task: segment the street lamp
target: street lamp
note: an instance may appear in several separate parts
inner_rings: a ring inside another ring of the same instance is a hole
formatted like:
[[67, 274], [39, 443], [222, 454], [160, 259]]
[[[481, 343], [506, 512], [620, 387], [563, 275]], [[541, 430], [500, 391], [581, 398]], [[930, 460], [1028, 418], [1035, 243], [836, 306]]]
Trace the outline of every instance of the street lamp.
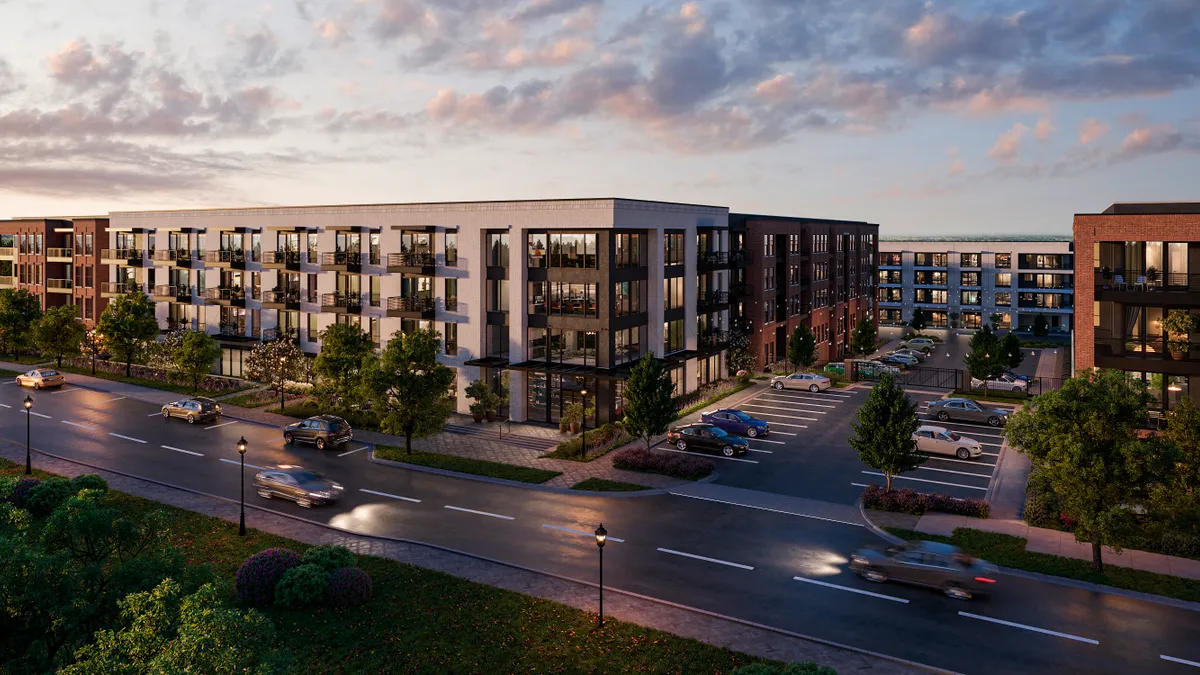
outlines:
[[285, 376], [285, 368], [287, 360], [287, 356], [280, 356], [280, 369], [279, 376], [280, 382], [281, 414], [284, 410], [285, 406], [285, 396], [284, 392]]
[[586, 388], [582, 388], [580, 392], [582, 401], [583, 413], [581, 420], [581, 447], [580, 456], [586, 456], [586, 418], [587, 410], [586, 399], [588, 392]]
[[607, 537], [607, 531], [601, 523], [595, 532], [596, 541], [599, 552], [599, 612], [598, 627], [602, 627], [603, 623], [603, 550]]
[[245, 513], [245, 494], [244, 485], [245, 463], [245, 455], [247, 448], [247, 442], [243, 435], [237, 443], [237, 449], [240, 455], [241, 467], [241, 486], [240, 513], [239, 536], [246, 536]]
[[32, 472], [31, 468], [30, 433], [30, 418], [32, 417], [31, 410], [33, 403], [32, 398], [27, 395], [23, 402], [24, 408], [26, 412], [27, 426], [26, 461], [25, 474], [30, 476]]

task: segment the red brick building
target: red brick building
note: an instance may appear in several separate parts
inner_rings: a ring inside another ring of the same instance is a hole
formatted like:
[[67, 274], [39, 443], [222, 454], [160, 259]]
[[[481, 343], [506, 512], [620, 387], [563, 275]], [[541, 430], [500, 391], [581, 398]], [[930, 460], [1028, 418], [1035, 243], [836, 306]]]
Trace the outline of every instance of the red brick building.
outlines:
[[66, 305], [75, 306], [77, 315], [91, 328], [108, 301], [100, 296], [101, 283], [107, 280], [107, 267], [99, 264], [100, 250], [107, 244], [108, 218], [24, 218], [0, 221], [0, 288], [17, 288], [26, 290], [40, 299], [43, 309]]

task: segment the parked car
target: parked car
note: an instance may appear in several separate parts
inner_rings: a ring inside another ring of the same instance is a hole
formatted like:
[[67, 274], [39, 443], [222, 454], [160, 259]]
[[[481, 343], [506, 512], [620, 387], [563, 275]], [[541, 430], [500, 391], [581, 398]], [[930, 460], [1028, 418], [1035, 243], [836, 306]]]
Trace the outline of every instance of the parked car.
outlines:
[[975, 389], [984, 388], [988, 390], [1019, 392], [1026, 392], [1029, 384], [1026, 380], [1020, 379], [1005, 373], [996, 378], [987, 380], [982, 380], [972, 377], [971, 380], [971, 388]]
[[770, 429], [768, 422], [754, 417], [742, 411], [734, 409], [721, 409], [702, 413], [701, 418], [702, 422], [718, 427], [729, 433], [745, 435], [752, 438], [769, 435]]
[[996, 566], [974, 557], [951, 545], [925, 541], [920, 541], [884, 550], [874, 547], [862, 548], [852, 554], [850, 569], [869, 581], [881, 583], [891, 580], [939, 589], [952, 599], [967, 600], [993, 592], [998, 578], [998, 570]]
[[775, 390], [792, 389], [805, 389], [815, 393], [829, 389], [832, 383], [829, 378], [818, 374], [802, 372], [793, 374], [773, 377], [770, 384]]
[[733, 435], [714, 425], [700, 423], [671, 428], [666, 439], [679, 450], [711, 452], [716, 452], [728, 457], [740, 456], [745, 455], [748, 449], [748, 443], [745, 439]]
[[920, 359], [910, 354], [894, 351], [882, 356], [901, 361], [908, 367], [919, 365]]
[[931, 401], [928, 407], [928, 413], [943, 422], [954, 419], [985, 423], [993, 427], [997, 427], [1007, 423], [1009, 412], [1003, 409], [995, 408], [987, 408], [972, 400], [963, 398], [948, 398]]
[[931, 338], [921, 337], [916, 337], [901, 341], [900, 346], [906, 348], [915, 349], [919, 349], [926, 352], [929, 352], [936, 348], [936, 344]]
[[1004, 374], [1007, 376], [1027, 382], [1031, 381], [1031, 376], [1019, 374], [1012, 371], [1008, 371], [1006, 370]]
[[198, 422], [209, 422], [217, 420], [222, 412], [220, 404], [211, 398], [201, 397], [192, 397], [194, 398], [183, 399], [163, 405], [161, 411], [164, 418], [179, 417], [186, 419], [190, 425]]
[[911, 436], [916, 442], [918, 450], [932, 454], [950, 455], [962, 460], [976, 458], [982, 455], [982, 446], [979, 441], [961, 435], [957, 432], [940, 427], [927, 425], [923, 425]]
[[929, 354], [919, 349], [901, 348], [888, 352], [893, 354], [908, 355], [916, 358], [919, 362], [923, 362], [928, 358]]
[[337, 501], [341, 496], [344, 488], [339, 484], [325, 478], [314, 472], [295, 465], [281, 465], [256, 474], [254, 484], [259, 496], [265, 499], [279, 497], [292, 500], [298, 505], [305, 508]]
[[902, 370], [909, 367], [910, 363], [908, 359], [904, 359], [893, 355], [882, 355], [884, 356], [874, 357], [872, 360], [882, 364], [894, 367], [899, 370]]
[[836, 362], [831, 362], [825, 365], [822, 372], [829, 374], [835, 374], [839, 376], [845, 376], [845, 365], [844, 361], [840, 361]]
[[331, 445], [336, 447], [352, 440], [353, 436], [352, 428], [342, 417], [325, 414], [311, 417], [304, 420], [287, 426], [284, 430], [284, 440], [288, 445], [298, 442], [314, 443], [319, 451]]
[[18, 386], [30, 386], [39, 390], [45, 388], [55, 388], [62, 387], [66, 382], [65, 376], [61, 373], [55, 370], [49, 369], [35, 369], [16, 376], [15, 381]]
[[860, 376], [871, 377], [881, 376], [886, 374], [895, 375], [900, 375], [900, 368], [875, 361], [858, 359], [854, 361], [856, 367]]

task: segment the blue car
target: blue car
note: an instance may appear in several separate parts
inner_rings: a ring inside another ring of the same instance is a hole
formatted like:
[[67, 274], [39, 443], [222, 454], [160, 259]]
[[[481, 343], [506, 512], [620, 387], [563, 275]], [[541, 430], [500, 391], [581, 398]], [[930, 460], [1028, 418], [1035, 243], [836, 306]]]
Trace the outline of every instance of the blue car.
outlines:
[[701, 413], [701, 421], [719, 428], [729, 433], [744, 435], [752, 438], [769, 436], [770, 430], [769, 423], [736, 409], [720, 409]]
[[1004, 374], [1016, 379], [1019, 379], [1028, 382], [1031, 380], [1031, 377], [1026, 375], [1022, 375], [1009, 370], [1006, 370]]

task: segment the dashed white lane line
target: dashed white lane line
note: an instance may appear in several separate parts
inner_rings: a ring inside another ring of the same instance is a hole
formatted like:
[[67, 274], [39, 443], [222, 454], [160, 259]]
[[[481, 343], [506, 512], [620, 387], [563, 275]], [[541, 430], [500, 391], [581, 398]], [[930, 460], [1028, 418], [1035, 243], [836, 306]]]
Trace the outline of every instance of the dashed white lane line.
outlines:
[[127, 440], [144, 444], [148, 442], [147, 441], [140, 439], [119, 434], [111, 432], [110, 431], [108, 435], [126, 440]]
[[160, 447], [166, 449], [178, 452], [195, 456], [204, 456], [203, 453], [196, 452], [170, 446], [164, 445], [160, 445]]
[[[904, 476], [893, 476], [897, 480], [906, 480], [934, 484], [971, 489], [975, 490], [986, 491], [987, 487], [979, 487], [947, 482], [919, 478]], [[883, 473], [863, 470], [862, 474], [884, 477]]]
[[342, 457], [359, 452], [368, 448], [370, 446], [364, 445], [358, 448], [338, 454], [337, 457]]
[[1166, 655], [1160, 654], [1160, 659], [1175, 663], [1177, 663], [1194, 667], [1200, 668], [1200, 662], [1183, 659]]
[[709, 454], [692, 452], [669, 448], [663, 448], [666, 450], [672, 452], [710, 458], [732, 461], [757, 464], [759, 462], [755, 460], [750, 460], [733, 457], [725, 457], [724, 455], [716, 454]]
[[230, 421], [205, 427], [203, 427], [207, 430], [209, 430], [237, 423], [237, 420]]
[[[542, 527], [554, 530], [566, 532], [588, 537], [592, 538], [596, 537], [594, 533], [548, 524], [543, 524]], [[613, 537], [610, 535], [606, 537], [606, 541], [611, 541], [620, 543], [624, 543], [626, 540]]]
[[383, 492], [360, 488], [360, 492], [389, 498], [404, 501], [415, 503], [421, 503], [422, 500]]
[[51, 395], [56, 395], [78, 391], [82, 391], [85, 389], [79, 388], [64, 388], [57, 391], [51, 392]]
[[0, 406], [4, 407], [5, 408], [9, 408], [9, 410], [12, 406], [5, 404], [0, 404]]
[[[778, 410], [793, 413], [816, 414], [828, 414], [824, 411], [803, 409], [798, 409], [790, 407], [760, 405], [754, 404], [741, 406], [744, 408], [758, 410]], [[760, 413], [769, 417], [774, 413]], [[800, 418], [803, 419], [810, 419], [811, 422], [816, 420], [812, 418]]]
[[514, 517], [498, 514], [488, 512], [469, 509], [449, 505], [445, 505], [444, 508], [457, 511], [471, 513], [484, 516], [507, 520], [515, 520]]
[[870, 487], [868, 486], [870, 485], [852, 482], [851, 481], [850, 485], [856, 487], [865, 488]]
[[728, 566], [746, 570], [753, 571], [755, 567], [722, 560], [688, 553], [665, 548], [657, 548], [658, 551], [666, 553], [694, 559]]
[[36, 412], [23, 410], [20, 412], [31, 414], [31, 415], [47, 419], [51, 419], [51, 416]]
[[122, 400], [128, 398], [125, 396], [120, 396], [118, 397], [112, 398], [102, 401], [102, 403], [118, 401], [118, 400]]
[[671, 495], [737, 506], [781, 514], [788, 515], [853, 526], [863, 527], [862, 523], [839, 520], [831, 518], [809, 514], [800, 513], [749, 504], [745, 504], [724, 500], [707, 497], [671, 492]]
[[61, 424], [62, 423], [76, 427], [82, 428], [90, 430], [96, 430], [96, 427], [79, 423], [74, 422], [67, 420], [61, 420]]
[[[240, 465], [240, 461], [224, 458], [220, 458], [220, 461], [226, 463], [237, 466]], [[267, 467], [246, 463], [245, 466], [260, 470], [267, 470]]]
[[961, 611], [958, 611], [959, 615], [967, 618], [971, 618], [1006, 626], [1023, 629], [1039, 633], [1095, 645], [1100, 644], [1097, 640], [1022, 624], [993, 618]]
[[886, 600], [897, 602], [904, 604], [908, 604], [909, 600], [897, 597], [830, 583], [803, 577], [795, 576], [794, 580], [825, 587], [854, 593]]

